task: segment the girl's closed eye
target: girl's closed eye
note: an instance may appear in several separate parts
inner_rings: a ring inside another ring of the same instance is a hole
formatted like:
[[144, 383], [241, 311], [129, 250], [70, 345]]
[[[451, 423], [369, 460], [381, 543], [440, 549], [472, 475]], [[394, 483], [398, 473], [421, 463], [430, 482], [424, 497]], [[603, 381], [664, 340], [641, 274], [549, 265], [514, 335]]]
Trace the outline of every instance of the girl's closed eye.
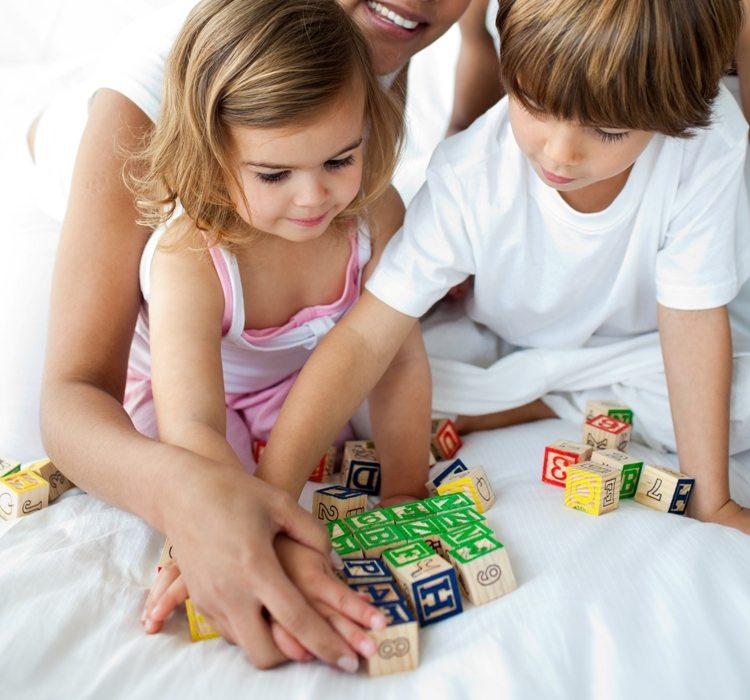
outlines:
[[256, 177], [263, 182], [272, 184], [280, 182], [287, 178], [290, 175], [291, 171], [287, 170], [271, 173], [256, 173]]
[[331, 171], [346, 167], [354, 163], [354, 157], [352, 153], [344, 158], [328, 160], [325, 164], [326, 169]]
[[608, 143], [615, 143], [621, 141], [628, 136], [630, 132], [626, 131], [616, 132], [611, 132], [598, 128], [594, 128], [594, 130], [598, 135], [603, 142]]

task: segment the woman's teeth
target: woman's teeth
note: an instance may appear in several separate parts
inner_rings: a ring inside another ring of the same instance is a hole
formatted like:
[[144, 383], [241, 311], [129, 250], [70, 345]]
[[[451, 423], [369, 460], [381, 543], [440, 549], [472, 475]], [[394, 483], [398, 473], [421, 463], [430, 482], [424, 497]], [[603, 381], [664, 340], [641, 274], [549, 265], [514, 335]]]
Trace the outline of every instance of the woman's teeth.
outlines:
[[374, 12], [398, 26], [411, 30], [416, 28], [420, 23], [406, 19], [397, 14], [393, 11], [377, 2], [368, 1], [367, 6]]

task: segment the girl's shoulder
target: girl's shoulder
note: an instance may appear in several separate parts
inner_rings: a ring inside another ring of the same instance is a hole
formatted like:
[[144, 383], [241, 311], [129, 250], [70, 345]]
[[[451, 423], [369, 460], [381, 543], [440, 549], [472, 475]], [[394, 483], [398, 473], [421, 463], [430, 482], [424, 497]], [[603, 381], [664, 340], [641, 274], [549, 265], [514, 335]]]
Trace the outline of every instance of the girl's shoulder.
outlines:
[[395, 187], [391, 184], [379, 198], [372, 203], [368, 209], [364, 221], [370, 238], [373, 255], [380, 252], [403, 223], [405, 212], [405, 207], [402, 199]]

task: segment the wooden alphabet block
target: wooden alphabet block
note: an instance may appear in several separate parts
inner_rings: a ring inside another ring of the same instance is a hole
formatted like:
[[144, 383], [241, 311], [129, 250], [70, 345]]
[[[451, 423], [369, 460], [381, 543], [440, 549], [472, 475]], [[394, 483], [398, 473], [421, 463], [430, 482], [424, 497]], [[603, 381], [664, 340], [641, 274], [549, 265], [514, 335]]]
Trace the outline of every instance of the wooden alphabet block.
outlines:
[[608, 450], [594, 451], [590, 459], [594, 463], [619, 469], [621, 474], [621, 482], [620, 499], [634, 497], [636, 492], [644, 462], [643, 461], [632, 457], [625, 453], [618, 450], [610, 449]]
[[679, 514], [684, 514], [695, 484], [695, 479], [663, 466], [645, 464], [643, 468], [635, 496], [635, 501], [660, 511]]
[[49, 483], [49, 501], [50, 503], [57, 499], [60, 495], [74, 486], [70, 480], [58, 470], [51, 460], [46, 458], [29, 464], [25, 469], [34, 472], [44, 479]]
[[19, 471], [21, 467], [21, 463], [14, 459], [6, 458], [0, 456], [0, 478], [13, 474]]
[[458, 509], [435, 516], [435, 518], [444, 531], [449, 531], [458, 527], [476, 522], [484, 522], [487, 520], [474, 506], [465, 508]]
[[441, 542], [441, 553], [444, 557], [452, 546], [455, 541], [462, 542], [479, 538], [487, 537], [496, 538], [494, 531], [483, 520], [459, 525], [449, 530], [445, 530], [440, 534]]
[[188, 598], [185, 603], [192, 642], [197, 642], [220, 637], [219, 633], [213, 628], [209, 622], [192, 603], [192, 601]]
[[349, 533], [339, 537], [331, 538], [331, 544], [334, 551], [343, 559], [348, 559], [352, 558], [357, 559], [362, 558], [363, 552], [361, 547], [354, 535]]
[[392, 580], [392, 576], [380, 558], [364, 558], [362, 559], [348, 559], [344, 561], [341, 570], [341, 576], [347, 584], [356, 584], [375, 583]]
[[359, 513], [363, 513], [367, 505], [367, 497], [365, 493], [338, 485], [316, 490], [313, 495], [313, 513], [320, 521], [332, 521], [351, 516]]
[[157, 567], [157, 573], [168, 563], [174, 560], [173, 547], [169, 538], [165, 538], [165, 540]]
[[384, 552], [383, 557], [383, 562], [390, 572], [392, 576], [396, 577], [396, 571], [417, 561], [434, 555], [433, 549], [421, 541], [414, 541], [391, 549]]
[[471, 602], [476, 605], [484, 604], [516, 589], [516, 583], [507, 552], [502, 543], [492, 535], [484, 534], [475, 538], [470, 538], [457, 534], [446, 534], [443, 540], [447, 548], [447, 557], [456, 569], [462, 590]]
[[583, 432], [583, 442], [597, 450], [616, 449], [623, 452], [627, 451], [631, 432], [631, 425], [604, 415], [599, 415], [585, 421]]
[[565, 491], [565, 502], [566, 506], [592, 514], [599, 515], [618, 508], [621, 482], [621, 477], [619, 469], [600, 465], [589, 462], [569, 466]]
[[386, 508], [381, 508], [346, 517], [345, 524], [353, 534], [372, 527], [381, 526], [394, 523], [390, 509]]
[[422, 501], [413, 501], [404, 504], [393, 506], [388, 509], [392, 514], [394, 522], [401, 524], [414, 520], [430, 517], [434, 514], [430, 507]]
[[456, 573], [451, 565], [438, 555], [433, 554], [408, 564], [392, 568], [396, 582], [415, 613], [420, 626], [432, 624], [462, 612], [462, 606]]
[[453, 458], [462, 445], [462, 442], [459, 436], [454, 423], [450, 420], [444, 419], [442, 420], [433, 420], [431, 427], [431, 447], [434, 457], [439, 461], [448, 460]]
[[388, 580], [368, 583], [354, 584], [350, 584], [350, 588], [367, 596], [367, 602], [377, 606], [383, 605], [388, 603], [403, 602], [403, 597], [390, 575]]
[[449, 480], [462, 473], [468, 471], [468, 468], [461, 459], [456, 459], [447, 466], [441, 465], [437, 465], [429, 471], [429, 479], [425, 485], [425, 487], [430, 495], [435, 495], [438, 493], [437, 489], [444, 481]]
[[342, 483], [349, 488], [357, 489], [372, 495], [377, 495], [380, 491], [380, 463], [374, 443], [370, 441], [349, 441], [345, 442], [342, 464]]
[[337, 451], [336, 447], [332, 446], [323, 456], [315, 470], [313, 471], [308, 480], [318, 482], [331, 481], [335, 471]]
[[24, 471], [19, 471], [8, 476], [0, 478], [0, 517], [6, 520], [12, 520], [42, 509], [48, 505], [49, 493], [49, 483], [34, 472]]
[[565, 440], [558, 440], [545, 447], [543, 463], [542, 481], [546, 483], [564, 488], [566, 482], [567, 468], [571, 465], [591, 460], [592, 446]]
[[590, 419], [598, 415], [604, 415], [632, 425], [633, 423], [633, 412], [631, 408], [625, 404], [611, 401], [588, 401], [586, 405], [585, 415], [586, 419]]
[[354, 535], [354, 537], [361, 547], [365, 557], [378, 557], [386, 550], [395, 547], [406, 542], [407, 538], [401, 527], [392, 523], [388, 523], [390, 524], [373, 527], [358, 531]]
[[436, 553], [441, 554], [441, 549], [440, 534], [444, 531], [436, 516], [419, 520], [415, 520], [401, 524], [401, 526], [407, 537], [409, 542], [418, 541], [424, 542]]
[[460, 492], [443, 495], [432, 496], [422, 500], [422, 503], [426, 504], [435, 514], [439, 514], [462, 508], [471, 507], [475, 507], [475, 504], [471, 497], [465, 493]]
[[251, 443], [251, 452], [256, 465], [260, 464], [261, 457], [264, 450], [267, 444], [265, 441], [258, 439], [253, 439]]
[[326, 525], [328, 532], [329, 538], [333, 539], [347, 534], [351, 534], [351, 532], [347, 526], [344, 519], [338, 519], [336, 520], [327, 522]]
[[379, 610], [384, 613], [389, 621], [389, 625], [385, 629], [368, 631], [368, 635], [375, 641], [377, 648], [375, 655], [365, 661], [365, 667], [369, 676], [380, 676], [410, 670], [417, 666], [419, 659], [419, 650], [418, 627], [413, 615], [403, 600], [387, 602], [377, 606]]
[[482, 513], [491, 508], [495, 501], [494, 493], [490, 482], [482, 466], [477, 466], [444, 481], [437, 487], [438, 495], [444, 495], [463, 492], [471, 498], [478, 511]]

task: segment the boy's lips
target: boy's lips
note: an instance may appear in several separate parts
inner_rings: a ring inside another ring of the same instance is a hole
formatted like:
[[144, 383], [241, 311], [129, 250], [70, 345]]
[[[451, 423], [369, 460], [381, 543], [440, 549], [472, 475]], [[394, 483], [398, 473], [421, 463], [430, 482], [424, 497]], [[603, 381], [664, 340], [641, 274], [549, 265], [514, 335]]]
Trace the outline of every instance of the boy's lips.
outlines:
[[367, 16], [376, 27], [386, 32], [391, 36], [403, 39], [411, 39], [429, 23], [427, 18], [409, 11], [395, 4], [382, 2], [375, 0], [366, 0], [364, 4]]
[[561, 176], [551, 172], [540, 166], [542, 173], [547, 180], [554, 183], [564, 185], [574, 181], [578, 178], [569, 178]]

